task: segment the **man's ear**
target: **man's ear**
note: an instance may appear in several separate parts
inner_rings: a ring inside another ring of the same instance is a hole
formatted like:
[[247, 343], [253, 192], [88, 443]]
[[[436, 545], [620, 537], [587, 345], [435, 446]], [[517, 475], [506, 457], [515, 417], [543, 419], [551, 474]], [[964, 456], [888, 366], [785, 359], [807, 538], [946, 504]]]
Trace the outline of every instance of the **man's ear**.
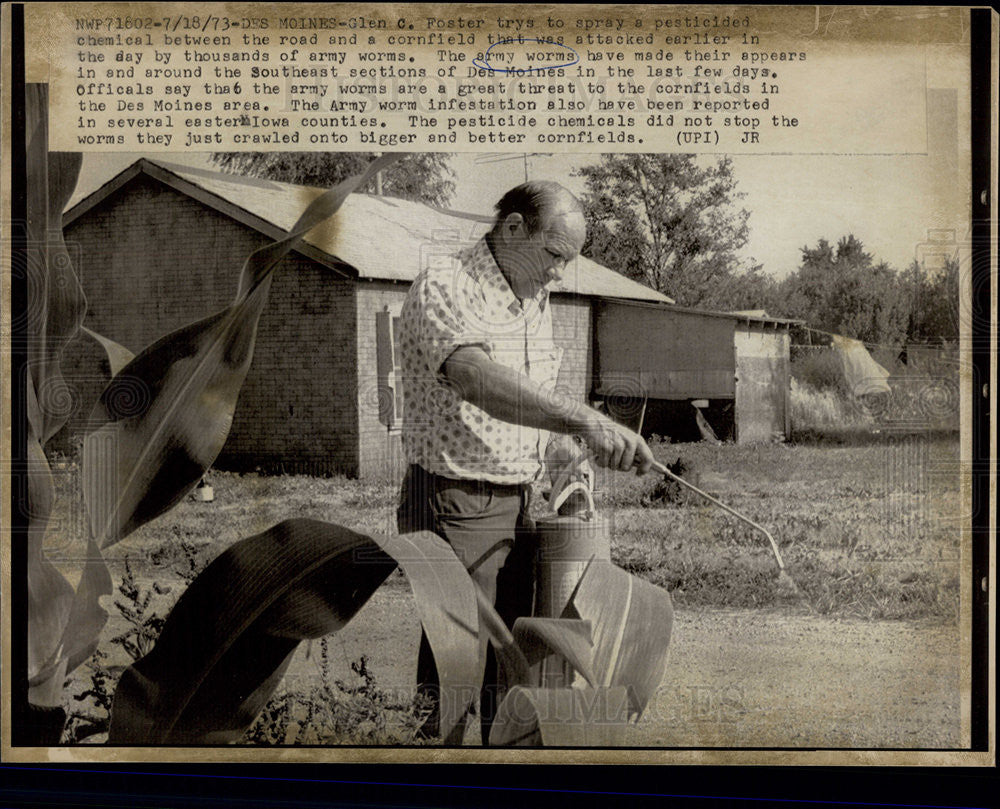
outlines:
[[510, 214], [504, 219], [502, 231], [504, 236], [508, 238], [514, 238], [525, 233], [518, 234], [518, 229], [524, 227], [525, 223], [521, 214], [515, 212]]

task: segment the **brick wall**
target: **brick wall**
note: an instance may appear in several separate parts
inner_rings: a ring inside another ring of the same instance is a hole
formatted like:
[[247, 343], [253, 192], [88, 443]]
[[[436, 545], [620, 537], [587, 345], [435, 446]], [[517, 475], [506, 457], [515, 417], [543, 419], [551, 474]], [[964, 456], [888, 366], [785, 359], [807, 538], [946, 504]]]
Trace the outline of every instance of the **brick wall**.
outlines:
[[279, 267], [262, 317], [254, 360], [244, 386], [221, 462], [232, 467], [314, 474], [358, 474], [356, 444], [358, 422], [353, 393], [356, 387], [357, 360], [355, 355], [354, 282], [337, 280], [334, 272], [302, 256], [291, 255]]
[[77, 271], [89, 303], [85, 324], [136, 353], [164, 334], [224, 307], [235, 295], [238, 268], [249, 251], [264, 243], [264, 238], [236, 225], [233, 221], [141, 174], [119, 191], [75, 220], [65, 231], [65, 240], [79, 245]]
[[592, 377], [592, 356], [591, 305], [589, 300], [567, 295], [555, 295], [552, 299], [553, 331], [556, 344], [563, 349], [563, 357], [558, 382], [559, 388], [575, 399], [582, 401], [588, 401], [591, 389]]
[[[278, 266], [267, 306], [260, 320], [254, 359], [237, 406], [232, 431], [217, 465], [221, 468], [264, 468], [277, 471], [358, 474], [354, 282], [340, 280], [336, 273], [294, 253]], [[142, 174], [66, 228], [66, 241], [78, 243], [79, 275], [89, 303], [85, 325], [137, 352], [168, 332], [226, 307], [235, 295], [240, 267], [249, 253], [270, 241], [267, 237]], [[90, 401], [80, 405], [89, 413]]]

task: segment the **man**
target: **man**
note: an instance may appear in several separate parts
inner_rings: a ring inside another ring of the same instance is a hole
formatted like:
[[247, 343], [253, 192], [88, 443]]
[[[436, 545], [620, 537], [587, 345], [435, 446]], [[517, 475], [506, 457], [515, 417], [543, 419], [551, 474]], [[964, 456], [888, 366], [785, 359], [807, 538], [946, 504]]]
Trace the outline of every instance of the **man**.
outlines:
[[[509, 190], [497, 204], [495, 225], [483, 239], [446, 266], [426, 269], [414, 282], [402, 311], [400, 328], [404, 386], [403, 449], [410, 464], [403, 483], [398, 517], [399, 531], [432, 530], [446, 539], [509, 626], [517, 616], [530, 613], [533, 586], [527, 512], [529, 485], [540, 472], [544, 437], [548, 431], [581, 436], [599, 464], [615, 470], [647, 473], [654, 458], [642, 438], [591, 408], [554, 393], [561, 355], [553, 341], [549, 290], [583, 246], [587, 231], [580, 201], [556, 182], [531, 182]], [[485, 671], [480, 700], [482, 736], [485, 745], [497, 707], [496, 660], [484, 638], [480, 652]], [[438, 735], [437, 676], [427, 638], [422, 637], [418, 663], [418, 690], [431, 698], [434, 708], [425, 728], [426, 736]], [[463, 721], [446, 743], [461, 743]]]

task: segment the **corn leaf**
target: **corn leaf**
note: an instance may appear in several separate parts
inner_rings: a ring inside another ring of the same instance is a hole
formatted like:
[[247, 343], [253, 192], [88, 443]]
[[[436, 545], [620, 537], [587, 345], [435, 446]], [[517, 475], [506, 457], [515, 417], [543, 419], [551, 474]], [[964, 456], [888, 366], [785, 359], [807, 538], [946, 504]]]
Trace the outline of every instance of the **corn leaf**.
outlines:
[[229, 308], [169, 334], [142, 352], [111, 381], [92, 414], [91, 422], [99, 426], [85, 439], [83, 461], [84, 494], [94, 538], [105, 549], [177, 503], [193, 488], [221, 450], [229, 433], [237, 399], [252, 359], [258, 321], [267, 299], [273, 270], [282, 257], [298, 245], [304, 234], [334, 213], [353, 190], [399, 157], [387, 154], [374, 161], [362, 175], [349, 179], [314, 199], [286, 237], [251, 254], [242, 268], [236, 300]]
[[80, 329], [81, 334], [98, 343], [103, 349], [107, 358], [110, 377], [117, 376], [136, 356], [128, 349], [118, 343], [95, 332], [82, 325]]
[[591, 659], [593, 652], [591, 637], [591, 627], [588, 621], [568, 619], [557, 619], [530, 617], [521, 617], [515, 621], [512, 631], [513, 638], [519, 649], [523, 652], [528, 664], [537, 669], [543, 661], [553, 655], [557, 655], [569, 662], [572, 667], [581, 674], [590, 686], [596, 686], [596, 678], [591, 668]]
[[664, 676], [672, 625], [673, 612], [669, 595], [665, 590], [630, 574], [605, 560], [595, 559], [589, 566], [571, 602], [574, 613], [592, 624], [594, 649], [592, 667], [599, 687], [623, 686], [627, 688], [630, 714], [640, 716]]
[[479, 649], [480, 641], [477, 587], [449, 544], [432, 532], [422, 531], [389, 537], [375, 537], [381, 548], [398, 562], [405, 572], [413, 592], [416, 606], [433, 653], [440, 684], [440, 733], [446, 743], [461, 744], [461, 738], [455, 738], [464, 728], [463, 719], [482, 682]]
[[[47, 460], [29, 422], [28, 439], [28, 494], [29, 516], [27, 564], [28, 598], [28, 672], [29, 698], [34, 702], [38, 694], [61, 688], [63, 676], [77, 667], [92, 655], [97, 645], [98, 636], [107, 619], [107, 612], [100, 606], [99, 598], [112, 592], [111, 576], [93, 537], [88, 535], [80, 580], [76, 590], [46, 558], [43, 544], [54, 495], [53, 481]], [[45, 684], [57, 676], [59, 681], [46, 689]]]
[[25, 88], [25, 120], [27, 136], [26, 166], [29, 179], [27, 191], [27, 237], [25, 270], [28, 302], [25, 323], [29, 362], [26, 370], [27, 456], [27, 621], [29, 700], [37, 704], [52, 704], [61, 689], [62, 677], [56, 683], [47, 683], [62, 666], [56, 665], [63, 632], [71, 614], [74, 597], [73, 587], [45, 557], [44, 540], [53, 503], [54, 489], [50, 468], [41, 446], [67, 422], [69, 412], [65, 405], [69, 392], [60, 370], [61, 357], [67, 343], [77, 334], [87, 305], [62, 235], [62, 210], [75, 189], [83, 155], [48, 152], [48, 86], [43, 84], [28, 84]]
[[397, 565], [372, 539], [337, 525], [306, 519], [284, 521], [262, 533], [236, 543], [214, 560], [186, 589], [171, 612], [152, 651], [123, 672], [112, 705], [109, 744], [218, 743], [237, 740], [268, 699], [299, 640], [332, 632], [344, 626]]
[[73, 599], [74, 589], [62, 574], [49, 562], [44, 553], [43, 542], [54, 499], [54, 485], [49, 465], [34, 431], [29, 425], [27, 440], [27, 482], [28, 532], [27, 536], [28, 646], [28, 683], [41, 684], [47, 679], [45, 667], [47, 662], [55, 656]]
[[123, 673], [114, 700], [109, 738], [111, 744], [224, 743], [238, 740], [276, 688], [298, 642], [338, 631], [353, 617], [398, 563], [405, 570], [438, 667], [442, 690], [442, 732], [447, 738], [462, 718], [482, 676], [477, 664], [478, 634], [474, 584], [448, 544], [429, 531], [390, 537], [369, 537], [334, 524], [294, 518], [232, 546], [209, 565], [185, 591], [170, 614], [153, 650]]
[[29, 418], [42, 445], [64, 425], [69, 414], [64, 406], [67, 390], [60, 368], [61, 356], [66, 343], [76, 335], [86, 310], [86, 300], [75, 273], [62, 234], [62, 210], [74, 191], [82, 162], [82, 154], [75, 153], [48, 152], [48, 87], [44, 84], [28, 84], [25, 88], [25, 109], [27, 136], [27, 222], [26, 279], [28, 302], [25, 325], [28, 339], [28, 361], [34, 396], [29, 402]]
[[624, 745], [628, 716], [628, 699], [625, 688], [527, 688], [518, 686], [510, 690], [500, 706], [490, 733], [490, 744], [496, 746], [616, 747]]
[[533, 685], [533, 672], [529, 662], [515, 640], [513, 635], [481, 589], [476, 585], [475, 591], [479, 613], [479, 621], [481, 629], [492, 643], [498, 659], [501, 678], [506, 685]]

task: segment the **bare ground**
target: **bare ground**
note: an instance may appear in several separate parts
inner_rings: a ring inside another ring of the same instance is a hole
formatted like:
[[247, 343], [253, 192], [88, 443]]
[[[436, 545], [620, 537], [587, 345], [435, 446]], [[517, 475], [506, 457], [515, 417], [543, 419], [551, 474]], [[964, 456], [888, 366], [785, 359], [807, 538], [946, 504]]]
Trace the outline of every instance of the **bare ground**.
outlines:
[[[792, 611], [685, 608], [676, 613], [668, 667], [659, 690], [641, 720], [629, 730], [627, 744], [632, 747], [953, 748], [963, 744], [960, 716], [961, 659], [958, 627], [938, 621], [873, 620], [832, 618]], [[412, 692], [420, 625], [407, 587], [399, 580], [383, 586], [349, 625], [334, 637], [330, 648], [337, 677], [350, 675], [349, 663], [365, 654], [381, 688], [403, 694]], [[308, 678], [319, 677], [315, 654], [303, 643], [285, 681], [286, 688], [308, 687]], [[478, 740], [478, 727], [470, 725], [465, 744]]]

